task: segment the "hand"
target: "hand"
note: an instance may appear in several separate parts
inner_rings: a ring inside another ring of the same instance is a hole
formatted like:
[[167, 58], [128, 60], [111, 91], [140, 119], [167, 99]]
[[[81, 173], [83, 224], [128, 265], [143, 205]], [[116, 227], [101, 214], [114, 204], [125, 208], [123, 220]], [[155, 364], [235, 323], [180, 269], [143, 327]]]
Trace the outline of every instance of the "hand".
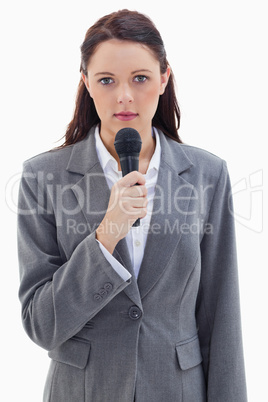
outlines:
[[[112, 254], [117, 243], [126, 236], [135, 221], [139, 218], [145, 217], [147, 212], [146, 207], [148, 203], [147, 196], [147, 190], [145, 186], [145, 180], [143, 176], [140, 172], [134, 171], [121, 178], [112, 188], [107, 211], [96, 232], [96, 237], [111, 254]], [[140, 184], [136, 186], [135, 184]]]

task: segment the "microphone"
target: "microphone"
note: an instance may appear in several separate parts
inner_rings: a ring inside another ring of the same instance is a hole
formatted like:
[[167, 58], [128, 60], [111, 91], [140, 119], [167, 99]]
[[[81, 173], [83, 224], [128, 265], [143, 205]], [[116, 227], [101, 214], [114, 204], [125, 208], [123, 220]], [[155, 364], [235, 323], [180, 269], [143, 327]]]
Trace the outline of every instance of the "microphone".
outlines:
[[[115, 149], [119, 157], [122, 171], [122, 175], [124, 176], [133, 171], [138, 171], [139, 167], [139, 156], [142, 144], [140, 135], [136, 129], [130, 128], [123, 128], [117, 132], [114, 143]], [[140, 225], [140, 219], [137, 219], [132, 226], [136, 227]]]

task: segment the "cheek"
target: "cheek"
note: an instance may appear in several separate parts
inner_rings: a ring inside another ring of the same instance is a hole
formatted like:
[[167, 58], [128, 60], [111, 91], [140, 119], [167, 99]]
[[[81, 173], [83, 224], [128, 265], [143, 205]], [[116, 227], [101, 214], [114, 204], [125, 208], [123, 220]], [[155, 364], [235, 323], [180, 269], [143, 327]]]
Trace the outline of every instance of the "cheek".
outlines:
[[158, 104], [160, 94], [159, 93], [159, 89], [157, 88], [153, 88], [148, 91], [147, 92], [145, 97], [144, 98], [144, 102], [145, 104], [147, 109], [153, 110], [155, 111]]
[[152, 102], [154, 102], [158, 101], [160, 94], [160, 83], [154, 82], [154, 84], [147, 88], [146, 94], [146, 98]]
[[105, 111], [107, 111], [109, 103], [108, 97], [103, 94], [97, 93], [93, 91], [90, 94], [91, 98], [92, 98], [97, 112], [100, 118], [105, 114]]

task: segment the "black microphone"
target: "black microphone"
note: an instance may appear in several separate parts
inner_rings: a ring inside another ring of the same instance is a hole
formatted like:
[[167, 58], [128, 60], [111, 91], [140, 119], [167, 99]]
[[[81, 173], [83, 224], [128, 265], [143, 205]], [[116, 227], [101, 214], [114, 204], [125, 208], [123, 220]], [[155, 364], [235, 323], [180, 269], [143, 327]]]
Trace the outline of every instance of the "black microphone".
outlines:
[[[142, 144], [140, 135], [136, 129], [130, 128], [123, 128], [117, 132], [114, 143], [115, 149], [119, 157], [122, 171], [122, 177], [133, 171], [139, 171], [139, 156]], [[133, 225], [134, 227], [140, 225], [140, 219], [137, 219]]]

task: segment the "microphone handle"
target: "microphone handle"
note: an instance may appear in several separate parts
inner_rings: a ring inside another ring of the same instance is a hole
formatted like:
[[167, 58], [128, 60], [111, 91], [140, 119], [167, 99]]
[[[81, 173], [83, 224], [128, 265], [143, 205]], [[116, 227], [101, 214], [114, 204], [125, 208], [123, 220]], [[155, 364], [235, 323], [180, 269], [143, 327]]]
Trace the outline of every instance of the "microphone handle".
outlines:
[[120, 157], [120, 163], [122, 171], [122, 176], [124, 176], [133, 171], [138, 171], [139, 167], [139, 154], [130, 154], [132, 155], [126, 154], [121, 154]]
[[[130, 154], [121, 154], [120, 157], [120, 163], [122, 171], [122, 176], [124, 176], [133, 171], [138, 171], [139, 167], [139, 155], [138, 153], [132, 154], [134, 153]], [[134, 222], [135, 223], [131, 226], [136, 227], [140, 226], [140, 218], [139, 218]], [[138, 185], [140, 184], [135, 184]]]

